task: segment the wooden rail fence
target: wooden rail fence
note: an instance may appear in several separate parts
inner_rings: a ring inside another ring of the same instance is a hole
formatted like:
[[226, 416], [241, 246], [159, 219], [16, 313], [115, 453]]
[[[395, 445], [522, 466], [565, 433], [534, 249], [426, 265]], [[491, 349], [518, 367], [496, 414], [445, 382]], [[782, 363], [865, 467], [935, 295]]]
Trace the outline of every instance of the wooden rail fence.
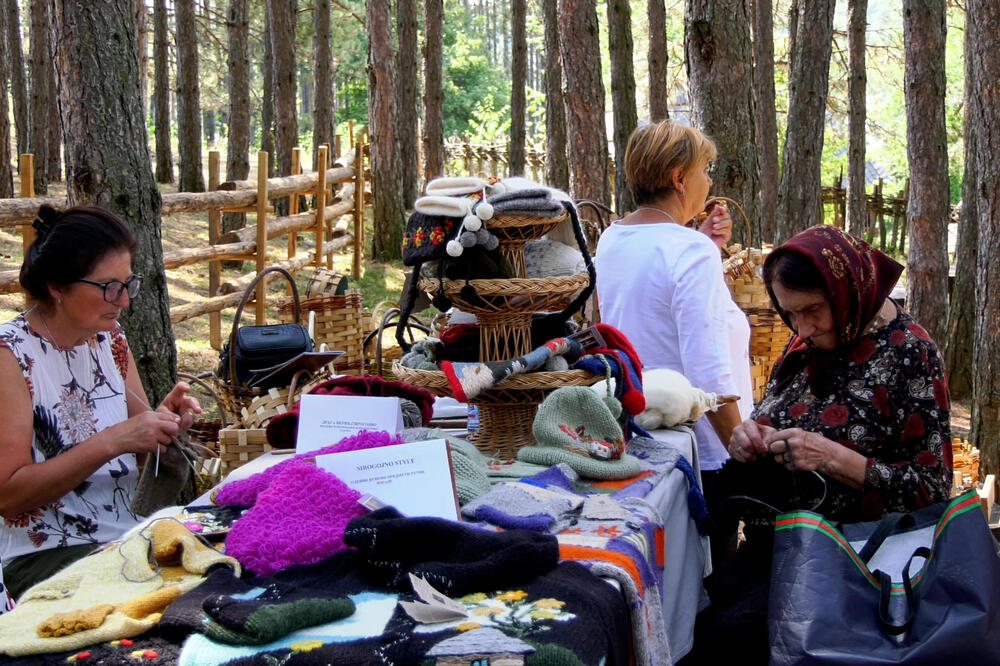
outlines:
[[[221, 311], [237, 305], [250, 282], [268, 266], [277, 265], [294, 272], [308, 265], [332, 268], [333, 253], [353, 244], [352, 275], [360, 276], [364, 239], [365, 145], [359, 141], [353, 143], [353, 152], [339, 158], [329, 166], [329, 145], [319, 146], [315, 172], [301, 173], [299, 148], [293, 150], [293, 175], [268, 179], [269, 153], [258, 152], [257, 181], [220, 181], [220, 154], [216, 151], [209, 152], [209, 191], [201, 193], [163, 193], [161, 214], [205, 212], [208, 217], [208, 243], [207, 247], [185, 248], [163, 252], [165, 270], [200, 263], [208, 263], [208, 298], [171, 308], [171, 322], [175, 323], [206, 314], [210, 315], [210, 344], [217, 349], [222, 347]], [[68, 204], [64, 197], [34, 197], [33, 154], [24, 154], [20, 159], [21, 197], [13, 199], [0, 199], [0, 228], [14, 228], [20, 231], [25, 251], [35, 239], [31, 224], [42, 204], [63, 208]], [[247, 260], [255, 262], [255, 272], [222, 283], [221, 264], [222, 260]], [[256, 213], [254, 225], [225, 233], [221, 232], [221, 214], [228, 212]], [[287, 235], [287, 256], [281, 262], [268, 261], [267, 241]], [[17, 270], [0, 271], [0, 295], [21, 292]], [[255, 317], [258, 324], [264, 323], [266, 279], [258, 286], [255, 302]], [[314, 233], [316, 247], [301, 252], [297, 246], [297, 232]], [[289, 201], [288, 215], [268, 218], [275, 210], [269, 202], [287, 197]], [[314, 210], [299, 212], [299, 196], [314, 197]], [[348, 214], [351, 218], [350, 224], [336, 224]]]

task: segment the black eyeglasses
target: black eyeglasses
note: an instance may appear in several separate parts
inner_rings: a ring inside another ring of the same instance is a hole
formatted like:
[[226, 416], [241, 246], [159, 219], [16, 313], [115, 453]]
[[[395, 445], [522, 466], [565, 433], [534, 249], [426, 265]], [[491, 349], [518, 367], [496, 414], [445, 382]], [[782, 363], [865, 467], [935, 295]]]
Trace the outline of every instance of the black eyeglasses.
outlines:
[[84, 279], [79, 279], [75, 281], [89, 284], [103, 288], [103, 296], [105, 301], [112, 304], [116, 303], [120, 300], [123, 293], [127, 293], [130, 299], [135, 299], [140, 290], [143, 278], [142, 275], [134, 274], [126, 281], [112, 280], [105, 282], [100, 282]]

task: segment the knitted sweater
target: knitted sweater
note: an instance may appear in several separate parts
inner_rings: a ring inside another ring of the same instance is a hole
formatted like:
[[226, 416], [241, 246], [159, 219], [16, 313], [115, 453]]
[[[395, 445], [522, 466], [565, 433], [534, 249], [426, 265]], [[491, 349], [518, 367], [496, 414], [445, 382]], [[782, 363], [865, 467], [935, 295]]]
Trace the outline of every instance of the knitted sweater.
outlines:
[[[197, 586], [210, 567], [223, 563], [240, 572], [240, 564], [205, 545], [177, 521], [161, 520], [138, 532], [128, 539], [82, 559], [24, 592], [15, 610], [0, 616], [0, 654], [15, 656], [79, 649], [96, 643], [139, 635], [154, 626], [167, 606], [185, 592]], [[155, 561], [157, 568], [151, 568], [150, 561]]]

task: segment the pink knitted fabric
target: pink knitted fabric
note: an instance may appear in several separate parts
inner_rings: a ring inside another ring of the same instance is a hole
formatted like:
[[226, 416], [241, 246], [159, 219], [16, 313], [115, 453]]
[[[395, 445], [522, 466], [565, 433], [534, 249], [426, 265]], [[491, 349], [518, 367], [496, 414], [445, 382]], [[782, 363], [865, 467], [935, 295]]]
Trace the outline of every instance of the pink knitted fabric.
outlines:
[[347, 548], [343, 539], [345, 528], [350, 520], [367, 512], [358, 502], [360, 495], [330, 473], [303, 459], [292, 459], [273, 479], [269, 486], [260, 492], [252, 509], [235, 522], [226, 540], [225, 552], [236, 559], [248, 570], [260, 575], [269, 575], [293, 565], [315, 563]]
[[403, 443], [399, 436], [391, 436], [386, 431], [361, 431], [357, 435], [345, 438], [336, 444], [328, 446], [316, 451], [297, 455], [253, 476], [224, 485], [216, 494], [213, 501], [219, 505], [253, 507], [259, 494], [268, 487], [285, 468], [304, 459], [313, 459], [318, 455], [373, 448]]

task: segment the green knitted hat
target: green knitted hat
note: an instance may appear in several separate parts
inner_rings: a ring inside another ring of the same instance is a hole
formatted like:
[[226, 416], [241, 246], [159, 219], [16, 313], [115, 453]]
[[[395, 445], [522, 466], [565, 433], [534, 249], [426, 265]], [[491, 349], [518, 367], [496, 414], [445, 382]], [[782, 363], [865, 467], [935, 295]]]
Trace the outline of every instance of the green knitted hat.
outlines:
[[622, 406], [613, 397], [601, 398], [590, 387], [561, 387], [549, 394], [539, 407], [533, 425], [533, 434], [538, 445], [520, 448], [517, 455], [518, 459], [526, 462], [549, 465], [565, 462], [584, 478], [609, 480], [629, 478], [641, 472], [639, 459], [624, 453], [625, 445], [623, 431], [616, 420]]

